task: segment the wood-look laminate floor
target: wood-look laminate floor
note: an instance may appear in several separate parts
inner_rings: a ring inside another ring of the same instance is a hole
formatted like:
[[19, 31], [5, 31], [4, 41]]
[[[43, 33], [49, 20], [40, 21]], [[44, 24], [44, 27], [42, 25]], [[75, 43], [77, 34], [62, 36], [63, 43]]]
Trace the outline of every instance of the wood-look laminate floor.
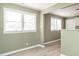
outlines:
[[59, 56], [60, 54], [60, 44], [61, 46], [60, 41], [58, 41], [53, 43], [47, 44], [44, 45], [47, 47], [44, 48], [38, 47], [27, 50], [22, 51], [8, 56]]

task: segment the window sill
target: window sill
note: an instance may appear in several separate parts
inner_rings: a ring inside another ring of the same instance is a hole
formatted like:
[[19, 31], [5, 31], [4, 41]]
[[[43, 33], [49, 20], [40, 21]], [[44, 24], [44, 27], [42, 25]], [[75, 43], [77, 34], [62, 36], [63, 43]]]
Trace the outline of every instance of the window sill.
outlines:
[[24, 31], [22, 32], [2, 32], [5, 34], [13, 34], [24, 33], [36, 33], [36, 31]]

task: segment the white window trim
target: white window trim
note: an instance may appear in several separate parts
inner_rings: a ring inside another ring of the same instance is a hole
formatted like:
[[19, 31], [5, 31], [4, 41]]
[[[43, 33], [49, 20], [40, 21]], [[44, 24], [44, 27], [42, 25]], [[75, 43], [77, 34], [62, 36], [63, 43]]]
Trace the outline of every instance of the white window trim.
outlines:
[[[36, 16], [36, 23], [37, 21], [37, 15], [38, 14], [29, 12], [21, 11], [16, 9], [8, 8], [3, 8], [3, 33], [7, 34], [10, 33], [27, 33], [36, 32], [37, 30], [37, 24], [36, 26], [37, 22], [35, 25], [36, 25], [35, 30], [29, 30], [27, 31], [28, 30], [24, 30], [24, 18], [23, 17], [24, 13], [34, 15]], [[5, 17], [5, 10], [8, 10], [6, 9], [12, 10], [18, 12], [22, 14], [22, 20], [23, 18], [22, 23], [22, 31], [6, 31], [5, 28], [5, 22], [6, 24]]]

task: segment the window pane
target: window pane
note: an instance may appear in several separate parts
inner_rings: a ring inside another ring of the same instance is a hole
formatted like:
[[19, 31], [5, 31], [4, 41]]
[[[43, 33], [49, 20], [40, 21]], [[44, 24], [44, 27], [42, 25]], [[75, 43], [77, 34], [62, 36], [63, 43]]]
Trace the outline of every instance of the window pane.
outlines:
[[61, 19], [57, 20], [57, 29], [60, 30], [61, 28], [61, 20], [59, 20]]
[[24, 31], [25, 30], [35, 30], [35, 26], [34, 25], [36, 24], [25, 23]]
[[56, 19], [52, 18], [51, 19], [51, 30], [56, 30]]
[[35, 22], [36, 16], [34, 15], [24, 14], [24, 22], [33, 22], [31, 23]]
[[18, 21], [16, 22], [21, 21], [21, 15], [22, 17], [21, 13], [15, 12], [17, 11], [9, 10], [6, 9], [5, 12], [5, 17], [6, 21]]
[[14, 10], [8, 9], [4, 9], [4, 15], [5, 27], [4, 25], [5, 29], [4, 27], [5, 31], [9, 31], [7, 32], [12, 31], [21, 31], [22, 26], [21, 28], [22, 24], [21, 23], [22, 18], [22, 14]]
[[75, 20], [73, 19], [67, 19], [66, 22], [66, 29], [70, 30], [74, 30], [75, 28]]
[[21, 23], [17, 22], [6, 22], [6, 23], [5, 27], [6, 31], [21, 31]]
[[29, 31], [29, 30], [34, 31], [36, 31], [36, 16], [34, 15], [24, 14], [24, 30]]
[[53, 18], [52, 16], [51, 21], [51, 30], [60, 30], [61, 28], [61, 19], [57, 18]]

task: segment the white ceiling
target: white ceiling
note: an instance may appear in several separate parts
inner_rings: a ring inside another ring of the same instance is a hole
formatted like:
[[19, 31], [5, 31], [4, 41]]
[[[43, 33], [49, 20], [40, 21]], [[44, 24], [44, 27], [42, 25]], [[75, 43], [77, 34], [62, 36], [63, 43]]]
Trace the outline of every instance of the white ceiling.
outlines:
[[[75, 10], [79, 8], [79, 4], [75, 4], [73, 5], [67, 6], [63, 6], [66, 8], [61, 8], [49, 11], [49, 13], [57, 15], [64, 17], [70, 17], [79, 16], [79, 11]], [[16, 5], [19, 5], [30, 8], [32, 9], [41, 11], [46, 9], [49, 8], [50, 10], [51, 6], [54, 6], [51, 8], [56, 7], [57, 3], [19, 3]], [[62, 7], [60, 6], [58, 5], [58, 7]]]
[[70, 17], [79, 16], [79, 11], [78, 11], [75, 9], [79, 9], [78, 5], [79, 7], [79, 4], [76, 4], [68, 7], [55, 10], [50, 11], [49, 13], [50, 13], [64, 17]]
[[64, 17], [70, 17], [79, 16], [79, 11], [75, 10], [70, 10], [60, 9], [56, 9], [58, 10], [54, 10], [49, 13], [51, 13], [57, 15]]
[[19, 5], [30, 8], [35, 10], [39, 10], [39, 11], [47, 8], [52, 6], [56, 4], [57, 3], [18, 3], [18, 5]]

